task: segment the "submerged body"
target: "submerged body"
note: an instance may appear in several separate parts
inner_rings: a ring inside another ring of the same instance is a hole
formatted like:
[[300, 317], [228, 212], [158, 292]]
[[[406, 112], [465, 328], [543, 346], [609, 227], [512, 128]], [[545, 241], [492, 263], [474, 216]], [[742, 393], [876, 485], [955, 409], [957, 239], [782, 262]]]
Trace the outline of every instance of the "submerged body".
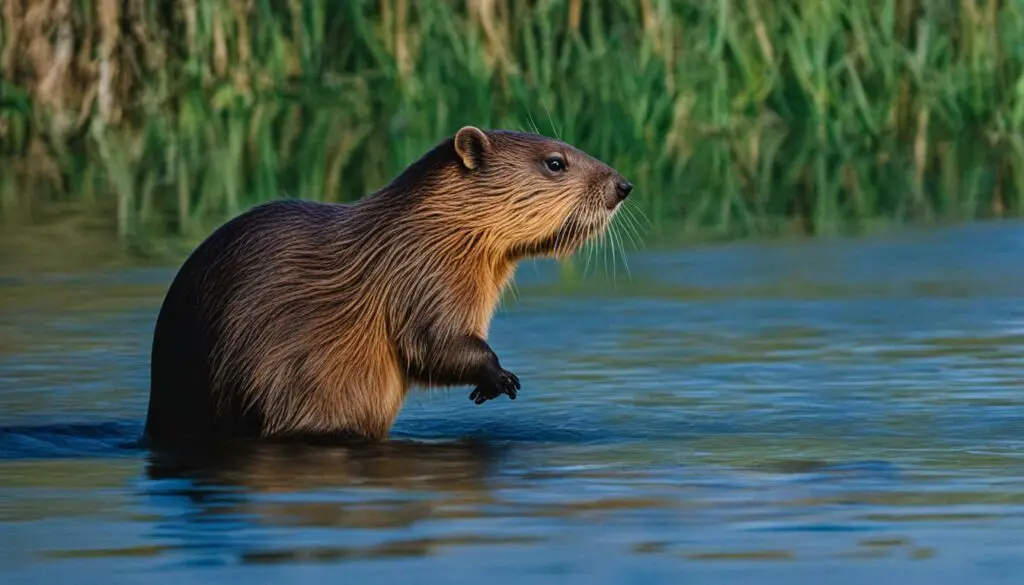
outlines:
[[190, 255], [172, 282], [157, 320], [152, 351], [150, 400], [145, 433], [152, 445], [202, 444], [225, 439], [333, 434], [376, 440], [385, 439], [411, 386], [476, 386], [470, 397], [478, 404], [506, 393], [514, 399], [521, 382], [503, 367], [486, 341], [491, 317], [518, 261], [531, 256], [565, 256], [605, 228], [632, 187], [616, 171], [569, 145], [537, 135], [466, 127], [427, 153], [384, 188], [350, 205], [284, 200], [256, 206], [221, 226]]

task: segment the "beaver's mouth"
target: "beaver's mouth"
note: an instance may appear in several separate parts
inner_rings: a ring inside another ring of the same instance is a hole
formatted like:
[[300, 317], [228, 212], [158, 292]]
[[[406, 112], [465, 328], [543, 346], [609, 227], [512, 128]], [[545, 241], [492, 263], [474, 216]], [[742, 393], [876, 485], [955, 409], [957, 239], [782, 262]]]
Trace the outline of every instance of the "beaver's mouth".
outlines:
[[606, 228], [613, 214], [601, 214], [581, 216], [580, 214], [573, 214], [565, 220], [559, 229], [553, 234], [549, 236], [522, 246], [513, 251], [513, 256], [519, 257], [538, 256], [549, 256], [560, 259], [570, 256], [591, 238], [598, 234]]

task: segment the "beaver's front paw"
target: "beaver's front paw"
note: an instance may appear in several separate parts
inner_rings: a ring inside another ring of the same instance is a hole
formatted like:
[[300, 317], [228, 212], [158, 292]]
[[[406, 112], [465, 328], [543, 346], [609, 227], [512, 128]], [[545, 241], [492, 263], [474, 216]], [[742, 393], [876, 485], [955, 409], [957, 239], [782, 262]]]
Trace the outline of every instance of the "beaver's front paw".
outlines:
[[502, 369], [490, 380], [487, 383], [478, 385], [469, 396], [470, 400], [474, 401], [478, 405], [488, 400], [496, 398], [502, 394], [507, 394], [511, 400], [515, 400], [517, 396], [517, 392], [521, 387], [518, 377], [514, 374]]

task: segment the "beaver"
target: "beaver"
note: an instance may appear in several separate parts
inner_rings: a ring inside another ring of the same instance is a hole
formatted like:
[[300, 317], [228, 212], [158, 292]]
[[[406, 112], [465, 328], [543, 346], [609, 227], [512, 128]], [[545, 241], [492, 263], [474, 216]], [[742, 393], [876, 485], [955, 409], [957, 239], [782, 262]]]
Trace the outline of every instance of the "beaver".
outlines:
[[193, 446], [240, 439], [338, 436], [372, 443], [386, 439], [411, 387], [471, 386], [470, 399], [477, 405], [505, 394], [514, 401], [522, 384], [517, 376], [503, 367], [486, 340], [495, 308], [519, 261], [532, 257], [565, 258], [606, 228], [634, 187], [619, 172], [572, 145], [539, 134], [465, 126], [436, 145], [381, 188], [351, 203], [333, 203], [284, 198], [256, 205], [223, 223], [192, 251], [173, 278], [157, 316], [151, 349], [150, 392], [143, 441], [153, 446]]

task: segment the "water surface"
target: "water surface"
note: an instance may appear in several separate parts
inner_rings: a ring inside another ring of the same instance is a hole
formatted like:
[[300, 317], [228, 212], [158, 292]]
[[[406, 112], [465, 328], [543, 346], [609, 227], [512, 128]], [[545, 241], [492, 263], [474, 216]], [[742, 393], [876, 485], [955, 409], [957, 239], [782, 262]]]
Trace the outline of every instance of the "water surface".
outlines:
[[613, 280], [596, 261], [583, 283], [566, 288], [551, 263], [527, 264], [519, 270], [517, 291], [495, 319], [491, 340], [504, 364], [524, 381], [519, 399], [471, 404], [468, 388], [419, 392], [410, 398], [388, 443], [373, 447], [255, 447], [245, 452], [173, 459], [133, 447], [146, 411], [149, 345], [154, 317], [174, 267], [76, 272], [57, 276], [0, 275], [0, 570], [9, 583], [313, 582], [516, 583], [805, 583], [1020, 583], [1024, 568], [1024, 225], [1006, 222], [909, 233], [897, 237], [773, 244], [755, 243], [630, 254], [628, 275], [620, 266]]

